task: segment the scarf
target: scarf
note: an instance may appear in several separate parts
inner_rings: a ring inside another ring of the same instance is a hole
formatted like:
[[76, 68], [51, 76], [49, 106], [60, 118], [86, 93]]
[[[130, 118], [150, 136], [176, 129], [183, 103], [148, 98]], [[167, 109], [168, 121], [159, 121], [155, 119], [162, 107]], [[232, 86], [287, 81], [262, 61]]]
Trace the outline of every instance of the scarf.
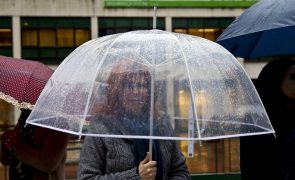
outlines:
[[[141, 119], [134, 117], [128, 117], [124, 116], [122, 121], [127, 130], [127, 127], [131, 133], [135, 135], [148, 135], [149, 133], [149, 126], [146, 119]], [[133, 139], [132, 149], [136, 166], [138, 167], [141, 161], [145, 158], [147, 153], [149, 150], [149, 139]], [[157, 169], [156, 180], [161, 180], [163, 176], [163, 167], [162, 156], [160, 148], [160, 144], [159, 140], [152, 140], [152, 160], [157, 162], [157, 166], [156, 164]]]
[[[151, 140], [144, 139], [134, 139], [133, 142], [133, 151], [135, 159], [135, 163], [137, 166], [138, 167], [141, 161], [145, 158], [147, 153], [149, 150], [149, 141]], [[152, 160], [157, 162], [157, 166], [156, 164], [157, 169], [156, 180], [161, 180], [163, 176], [163, 169], [162, 156], [160, 148], [160, 145], [158, 140], [152, 140], [153, 141], [152, 146]]]

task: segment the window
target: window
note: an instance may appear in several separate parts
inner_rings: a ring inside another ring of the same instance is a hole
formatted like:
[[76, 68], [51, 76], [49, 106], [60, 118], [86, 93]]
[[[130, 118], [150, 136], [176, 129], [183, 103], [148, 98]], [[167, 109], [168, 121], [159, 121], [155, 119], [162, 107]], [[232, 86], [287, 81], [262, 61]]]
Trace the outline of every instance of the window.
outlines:
[[75, 46], [74, 43], [75, 43], [74, 40], [74, 29], [57, 29], [57, 41], [58, 39], [57, 46], [60, 47], [71, 47]]
[[[235, 173], [240, 172], [240, 143], [239, 138], [233, 138], [229, 139], [217, 140], [206, 141], [202, 141], [202, 147], [197, 140], [194, 144], [194, 158], [188, 158], [188, 141], [180, 141], [180, 146], [181, 150], [185, 156], [187, 164], [189, 169], [192, 174], [218, 173]], [[188, 117], [190, 109], [190, 97], [189, 90], [185, 89], [175, 82], [175, 91], [178, 93], [174, 100], [176, 103], [175, 109], [176, 113], [175, 117]], [[201, 91], [196, 97], [196, 104], [200, 101], [206, 101], [210, 102], [210, 98], [207, 97], [205, 93]], [[174, 126], [178, 126], [177, 129], [183, 129], [186, 131], [180, 131], [177, 133], [187, 133], [187, 123], [181, 123], [184, 121], [176, 121]]]
[[208, 39], [212, 41], [215, 41], [229, 24], [235, 19], [233, 18], [191, 18], [187, 19], [183, 18], [176, 18], [172, 20], [173, 24], [173, 31], [175, 32], [188, 34], [197, 36], [202, 37]]
[[11, 18], [0, 17], [0, 55], [8, 56], [12, 56], [12, 27]]
[[[98, 22], [99, 24], [99, 36], [112, 35], [110, 34], [121, 33], [136, 30], [149, 30], [153, 28], [153, 25], [152, 18], [99, 18]], [[157, 21], [157, 29], [165, 30], [165, 25], [164, 18], [158, 18]]]
[[75, 36], [74, 40], [75, 38], [75, 44], [76, 46], [80, 46], [82, 44], [86, 41], [90, 39], [90, 31], [85, 29], [76, 29], [75, 31], [74, 38]]
[[89, 40], [90, 40], [90, 18], [22, 18], [21, 22], [22, 26], [22, 57], [25, 58], [34, 60], [34, 59], [43, 61], [43, 63], [54, 64], [58, 64], [70, 53], [77, 47]]
[[11, 47], [12, 45], [12, 31], [11, 29], [1, 28], [0, 31], [0, 46], [3, 47]]
[[56, 45], [56, 34], [55, 30], [49, 29], [40, 29], [39, 32], [39, 46], [42, 47], [55, 47]]
[[22, 45], [25, 46], [29, 46], [27, 47], [34, 46], [38, 46], [38, 31], [36, 30], [23, 30], [22, 33]]

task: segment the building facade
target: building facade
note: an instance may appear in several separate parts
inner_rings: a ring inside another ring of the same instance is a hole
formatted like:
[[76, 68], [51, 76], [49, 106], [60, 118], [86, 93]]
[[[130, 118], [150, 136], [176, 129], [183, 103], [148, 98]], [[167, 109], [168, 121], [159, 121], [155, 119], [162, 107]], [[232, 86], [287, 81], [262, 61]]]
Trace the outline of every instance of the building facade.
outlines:
[[[90, 0], [24, 0], [20, 1], [16, 0], [0, 0], [0, 55], [40, 61], [55, 69], [67, 55], [79, 46], [88, 40], [111, 34], [135, 30], [148, 29], [152, 29], [153, 23], [153, 7], [157, 5], [157, 29], [200, 36], [208, 39], [214, 41], [233, 20], [243, 12], [243, 10], [258, 1], [252, 0], [192, 0], [188, 1], [182, 0]], [[239, 179], [240, 168], [239, 167], [239, 138], [228, 139], [209, 142], [204, 142], [201, 147], [199, 143], [195, 143], [195, 154], [193, 159], [187, 157], [187, 164], [194, 177], [202, 179], [220, 179], [225, 178]], [[0, 100], [0, 125], [14, 124], [15, 120], [18, 115], [18, 111], [6, 103]], [[250, 62], [239, 59], [239, 60], [252, 79], [256, 78], [265, 63], [261, 62]], [[75, 168], [80, 146], [71, 144], [69, 149], [70, 157], [68, 161], [68, 167]], [[189, 113], [185, 103], [188, 98], [185, 93], [179, 93], [179, 96], [174, 100], [183, 105], [183, 108], [178, 110], [178, 113]], [[180, 146], [184, 154], [187, 156], [187, 142], [182, 141]], [[68, 179], [75, 179], [74, 175], [70, 173], [71, 169], [68, 170]], [[177, 90], [183, 92], [182, 88]]]

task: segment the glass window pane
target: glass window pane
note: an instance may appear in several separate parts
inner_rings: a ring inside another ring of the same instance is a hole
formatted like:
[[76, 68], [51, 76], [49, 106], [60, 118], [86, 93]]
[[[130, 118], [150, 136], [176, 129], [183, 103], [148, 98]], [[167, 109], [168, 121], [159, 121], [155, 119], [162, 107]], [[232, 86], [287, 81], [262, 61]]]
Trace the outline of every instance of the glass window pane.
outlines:
[[150, 28], [149, 25], [148, 20], [150, 19], [146, 19], [142, 18], [144, 19], [138, 18], [134, 19], [133, 20], [133, 27], [136, 28], [143, 28], [147, 29]]
[[165, 19], [163, 18], [158, 18], [157, 21], [157, 28], [156, 29], [166, 30], [165, 29]]
[[209, 19], [204, 19], [204, 23], [203, 27], [210, 28], [216, 28], [220, 27], [220, 23], [218, 23], [222, 20], [220, 19], [215, 19], [207, 18]]
[[172, 26], [176, 28], [187, 28], [188, 27], [187, 22], [189, 20], [181, 18], [175, 18], [177, 19], [173, 19], [172, 22]]
[[116, 21], [114, 22], [116, 22], [115, 26], [118, 27], [123, 27], [121, 28], [130, 27], [132, 26], [132, 19], [126, 18], [118, 18], [120, 19], [116, 19]]
[[99, 37], [107, 35], [110, 35], [115, 33], [115, 30], [110, 28], [111, 29], [107, 29], [101, 28], [103, 29], [99, 29]]
[[218, 38], [221, 33], [222, 32], [218, 29], [204, 29], [204, 38], [208, 39], [212, 41], [214, 41]]
[[75, 45], [78, 46], [84, 43], [89, 40], [90, 40], [90, 31], [87, 29], [76, 29], [75, 32]]
[[1, 47], [6, 46], [6, 47], [8, 46], [12, 46], [12, 30], [10, 29], [0, 29], [0, 46], [3, 46]]
[[187, 34], [187, 32], [188, 34], [187, 29], [174, 29], [174, 32], [179, 33]]
[[57, 29], [57, 37], [58, 47], [73, 47], [74, 45], [74, 29]]
[[[188, 34], [201, 37], [208, 39], [212, 41], [214, 41], [219, 37], [223, 30], [221, 29], [202, 28], [190, 28], [189, 27], [187, 35]], [[181, 29], [176, 29], [173, 31], [183, 33], [179, 30]]]
[[193, 28], [200, 28], [204, 27], [204, 21], [207, 21], [202, 18], [201, 19], [197, 18], [192, 18], [194, 19], [188, 19], [188, 27]]
[[100, 28], [104, 28], [113, 27], [115, 26], [115, 19], [111, 18], [99, 18], [98, 20], [99, 26]]
[[192, 28], [188, 29], [188, 34], [197, 36], [202, 37], [204, 37], [204, 29], [198, 28]]
[[23, 29], [22, 32], [22, 46], [38, 46], [38, 34], [37, 30], [33, 29]]
[[39, 46], [42, 47], [55, 47], [56, 45], [56, 33], [54, 29], [40, 29], [39, 32]]

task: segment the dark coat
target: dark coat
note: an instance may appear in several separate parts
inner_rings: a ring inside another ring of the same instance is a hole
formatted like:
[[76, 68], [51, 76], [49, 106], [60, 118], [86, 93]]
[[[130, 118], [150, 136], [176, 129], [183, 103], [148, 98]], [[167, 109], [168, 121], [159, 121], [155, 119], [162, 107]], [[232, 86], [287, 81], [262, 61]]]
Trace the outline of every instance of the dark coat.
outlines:
[[[240, 157], [241, 179], [244, 180], [255, 180], [270, 179], [279, 180], [283, 179], [283, 173], [287, 174], [286, 170], [290, 171], [289, 167], [285, 160], [287, 155], [290, 161], [291, 156], [290, 155], [295, 153], [293, 152], [290, 154], [290, 152], [286, 146], [293, 146], [290, 141], [288, 145], [286, 145], [286, 140], [290, 138], [288, 137], [292, 127], [294, 127], [294, 118], [295, 118], [293, 110], [289, 110], [286, 105], [287, 100], [285, 96], [278, 92], [271, 91], [262, 81], [256, 80], [258, 81], [254, 81], [256, 87], [264, 105], [273, 127], [275, 131], [275, 136], [272, 134], [255, 136], [243, 137], [240, 138]], [[289, 155], [285, 153], [289, 153]]]
[[[135, 180], [139, 180], [140, 178], [138, 174], [138, 168], [135, 162], [135, 158], [132, 149], [133, 139], [114, 138], [94, 137], [87, 136], [85, 140], [80, 157], [77, 179], [82, 180], [93, 179], [124, 180], [122, 179]], [[163, 172], [163, 180], [170, 179], [180, 180], [191, 179], [185, 162], [185, 158], [180, 151], [179, 147], [175, 141], [161, 140], [159, 143], [162, 156]], [[116, 132], [121, 133], [126, 130], [117, 126], [112, 126], [115, 121], [109, 121], [109, 123], [92, 123], [91, 131], [101, 134], [109, 134], [109, 132]]]

